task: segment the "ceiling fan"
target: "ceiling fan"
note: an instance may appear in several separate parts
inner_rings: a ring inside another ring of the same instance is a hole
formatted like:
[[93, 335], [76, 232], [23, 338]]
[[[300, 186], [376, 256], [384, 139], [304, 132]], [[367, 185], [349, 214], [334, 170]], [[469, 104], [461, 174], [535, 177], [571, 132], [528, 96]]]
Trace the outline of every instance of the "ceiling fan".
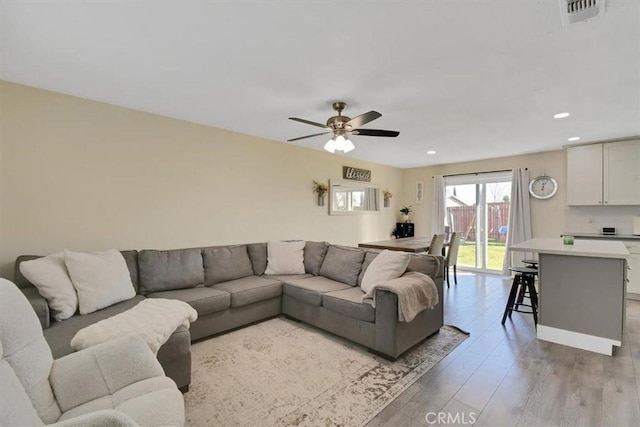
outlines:
[[324, 132], [308, 135], [288, 140], [288, 142], [292, 142], [321, 135], [332, 134], [331, 139], [325, 144], [324, 149], [332, 153], [339, 151], [346, 153], [356, 148], [349, 139], [349, 135], [375, 136], [378, 137], [397, 137], [400, 133], [395, 131], [372, 129], [361, 129], [360, 127], [382, 116], [379, 112], [373, 111], [368, 112], [353, 118], [348, 117], [341, 114], [347, 105], [343, 102], [334, 102], [333, 109], [337, 112], [337, 116], [333, 116], [327, 120], [326, 125], [319, 123], [299, 118], [291, 117], [288, 119], [326, 129]]

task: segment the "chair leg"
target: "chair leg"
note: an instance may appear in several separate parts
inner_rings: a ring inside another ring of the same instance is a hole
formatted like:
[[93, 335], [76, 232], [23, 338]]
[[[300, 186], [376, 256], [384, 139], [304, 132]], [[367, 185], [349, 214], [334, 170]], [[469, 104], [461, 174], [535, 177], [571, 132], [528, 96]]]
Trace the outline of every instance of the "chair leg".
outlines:
[[446, 266], [445, 269], [445, 276], [447, 284], [447, 288], [451, 287], [450, 286], [449, 276], [450, 276], [449, 266]]
[[454, 280], [454, 282], [457, 286], [457, 266], [455, 263], [453, 266]]
[[538, 298], [537, 293], [535, 289], [535, 283], [532, 277], [531, 281], [530, 279], [527, 284], [529, 292], [529, 297], [531, 302], [533, 318], [534, 318], [534, 323], [537, 328], [538, 318]]
[[[515, 302], [514, 308], [517, 310], [520, 304], [521, 305], [522, 304], [525, 296], [526, 290], [526, 285], [525, 287], [523, 283], [519, 290], [518, 295]], [[526, 277], [522, 277], [522, 282], [527, 282], [526, 281]]]
[[508, 315], [510, 317], [514, 302], [515, 302], [516, 296], [518, 289], [519, 278], [520, 277], [516, 276], [512, 285], [508, 299], [502, 319], [501, 324], [504, 325]]

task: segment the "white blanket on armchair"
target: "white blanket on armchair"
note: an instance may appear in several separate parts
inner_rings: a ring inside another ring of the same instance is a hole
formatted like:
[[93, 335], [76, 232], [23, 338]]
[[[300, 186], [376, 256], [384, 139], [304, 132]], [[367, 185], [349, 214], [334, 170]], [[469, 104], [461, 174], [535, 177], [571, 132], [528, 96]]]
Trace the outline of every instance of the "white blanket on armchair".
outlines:
[[187, 303], [179, 300], [155, 298], [149, 298], [142, 301], [132, 308], [128, 310], [79, 330], [72, 339], [70, 345], [76, 351], [117, 338], [127, 336], [138, 336], [146, 342], [155, 354], [179, 326], [183, 325], [188, 328], [198, 317], [197, 312]]
[[385, 290], [396, 294], [398, 299], [398, 320], [402, 322], [411, 322], [420, 312], [434, 307], [438, 304], [439, 300], [437, 288], [430, 276], [417, 272], [414, 271], [406, 273], [399, 278], [374, 284], [371, 290], [363, 296], [362, 303], [369, 303], [375, 308], [376, 304], [375, 297], [377, 289]]

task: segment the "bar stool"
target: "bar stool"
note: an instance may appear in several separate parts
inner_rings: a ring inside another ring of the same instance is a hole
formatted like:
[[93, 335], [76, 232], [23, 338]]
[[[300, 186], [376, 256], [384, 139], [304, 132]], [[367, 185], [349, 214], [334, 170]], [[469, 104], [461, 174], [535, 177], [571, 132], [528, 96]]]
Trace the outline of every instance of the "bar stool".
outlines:
[[536, 269], [538, 268], [538, 260], [534, 259], [523, 259], [522, 262], [524, 265], [525, 263], [525, 267]]
[[[534, 319], [534, 324], [537, 325], [538, 299], [535, 287], [535, 278], [538, 273], [538, 269], [527, 267], [510, 267], [509, 270], [516, 273], [512, 285], [501, 323], [504, 325], [507, 317], [507, 315], [510, 319], [513, 311], [524, 313], [532, 314]], [[523, 304], [524, 297], [529, 297], [530, 304]], [[528, 307], [532, 310], [529, 311], [520, 309], [521, 306]]]

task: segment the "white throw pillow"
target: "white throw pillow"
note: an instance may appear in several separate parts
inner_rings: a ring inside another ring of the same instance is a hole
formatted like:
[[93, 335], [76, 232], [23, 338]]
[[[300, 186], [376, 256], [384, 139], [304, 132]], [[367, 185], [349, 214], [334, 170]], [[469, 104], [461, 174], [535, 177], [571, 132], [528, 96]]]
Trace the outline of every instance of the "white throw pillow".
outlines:
[[305, 274], [304, 259], [304, 253], [305, 241], [290, 241], [286, 242], [280, 241], [267, 241], [267, 266], [265, 272], [266, 275], [289, 274]]
[[399, 251], [384, 250], [372, 260], [365, 272], [360, 286], [365, 293], [369, 293], [374, 284], [399, 278], [405, 271], [410, 261], [411, 257], [410, 253]]
[[116, 303], [133, 298], [136, 295], [125, 260], [121, 253], [115, 249], [91, 253], [81, 253], [65, 250], [64, 255], [67, 268], [73, 284], [77, 292], [78, 297], [80, 314], [88, 314]]
[[78, 298], [74, 287], [68, 273], [65, 263], [63, 251], [48, 256], [32, 260], [21, 262], [19, 266], [21, 274], [36, 287], [40, 295], [47, 300], [52, 316], [55, 320], [60, 321], [67, 319], [73, 316], [78, 308]]

